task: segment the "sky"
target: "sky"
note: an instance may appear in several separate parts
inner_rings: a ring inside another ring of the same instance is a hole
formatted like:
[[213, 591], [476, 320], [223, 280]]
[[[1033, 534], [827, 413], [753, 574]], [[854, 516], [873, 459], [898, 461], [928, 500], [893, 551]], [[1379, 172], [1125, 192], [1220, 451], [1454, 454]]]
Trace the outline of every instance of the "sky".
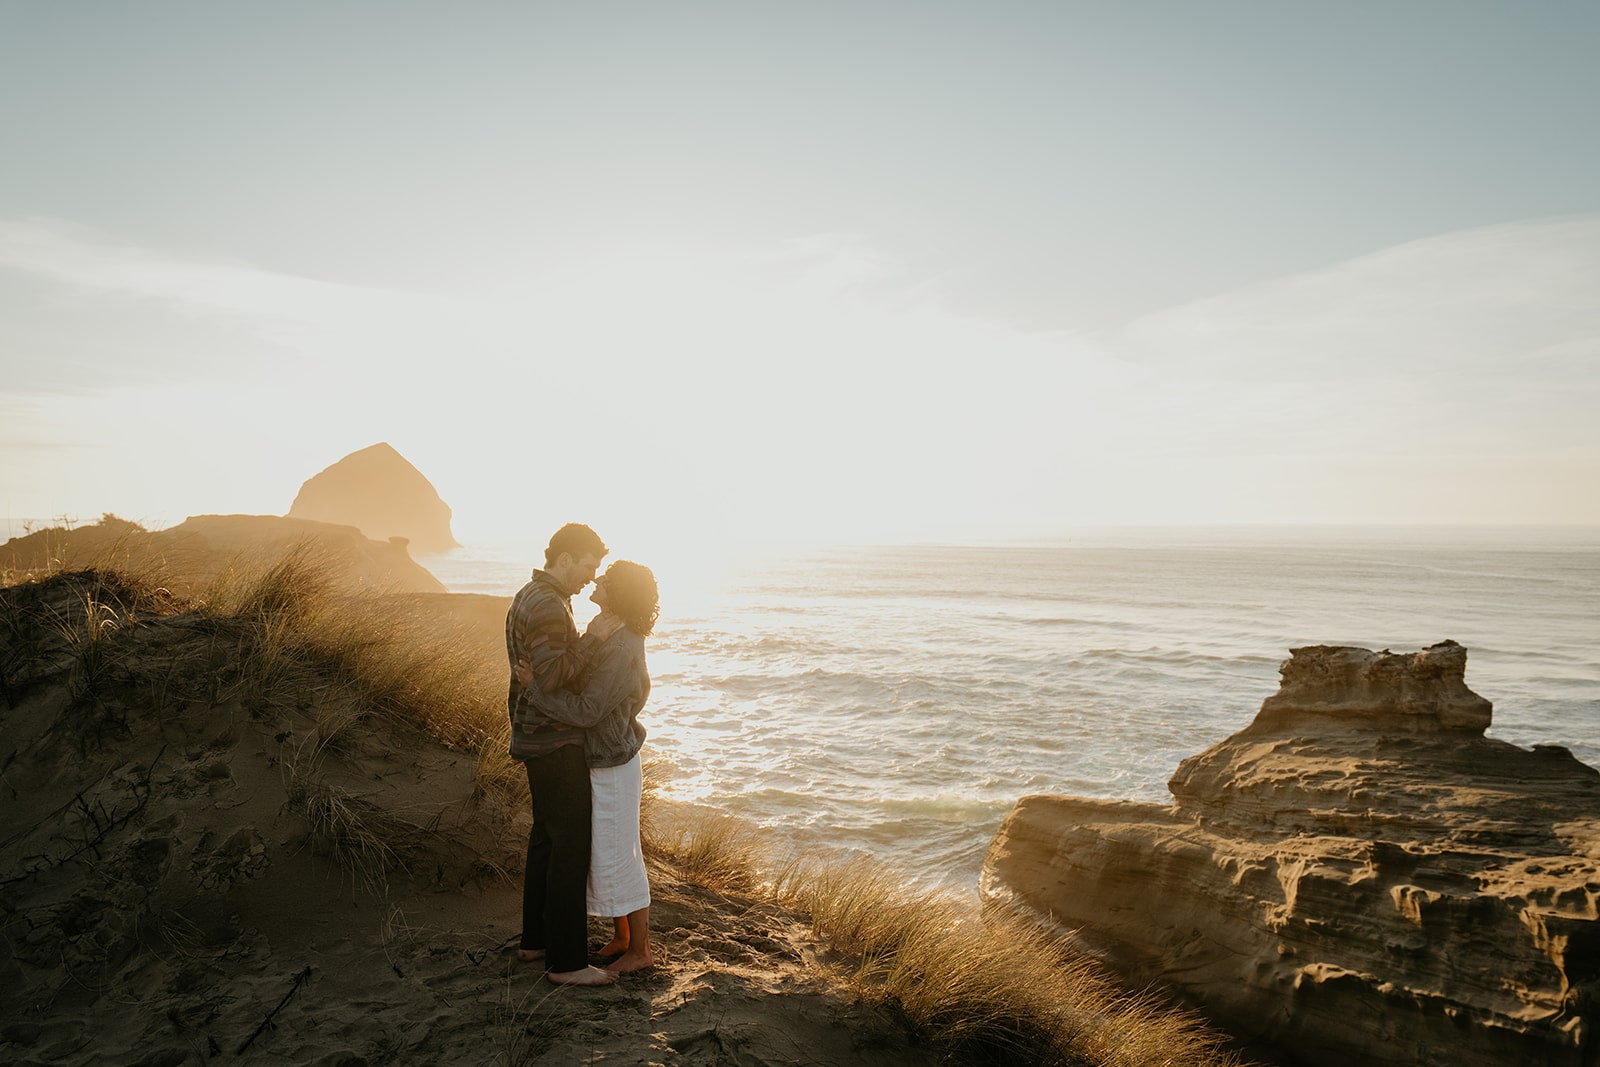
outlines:
[[0, 3], [0, 505], [9, 520], [118, 514], [158, 527], [197, 513], [285, 513], [303, 481], [349, 452], [387, 440], [433, 481], [465, 541], [542, 540], [560, 522], [586, 520], [616, 540], [1001, 541], [1089, 524], [1600, 524], [1600, 321], [1600, 4], [1572, 3], [983, 2], [719, 3]]

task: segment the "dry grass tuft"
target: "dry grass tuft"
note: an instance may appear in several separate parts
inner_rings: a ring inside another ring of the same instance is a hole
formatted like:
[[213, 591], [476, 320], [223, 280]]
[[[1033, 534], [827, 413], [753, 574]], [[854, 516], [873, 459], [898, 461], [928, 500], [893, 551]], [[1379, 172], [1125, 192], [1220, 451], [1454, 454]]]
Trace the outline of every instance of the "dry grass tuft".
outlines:
[[[660, 836], [652, 843], [692, 880], [786, 906], [809, 916], [815, 933], [852, 961], [841, 974], [865, 1000], [895, 1009], [957, 1062], [978, 1065], [1038, 1064], [1047, 1067], [1153, 1067], [1234, 1067], [1240, 1060], [1224, 1048], [1226, 1037], [1207, 1028], [1196, 1016], [1172, 1010], [1154, 997], [1129, 994], [1090, 960], [1072, 954], [1061, 941], [1026, 919], [996, 912], [980, 917], [972, 904], [950, 892], [911, 890], [896, 872], [866, 857], [842, 859], [802, 855], [772, 865], [752, 830], [727, 817], [699, 817], [680, 830]], [[776, 872], [764, 881], [752, 873], [763, 868]]]
[[299, 542], [261, 563], [251, 563], [241, 558], [225, 569], [201, 595], [200, 601], [214, 613], [265, 626], [283, 626], [298, 625], [315, 616], [330, 600], [334, 587], [332, 561], [309, 542]]
[[81, 610], [57, 621], [58, 632], [72, 653], [73, 661], [71, 688], [73, 700], [78, 703], [93, 698], [110, 664], [112, 637], [123, 625], [121, 615], [112, 604], [101, 600], [93, 590], [79, 592], [78, 600]]
[[759, 872], [768, 849], [753, 827], [738, 819], [716, 813], [701, 813], [673, 820], [669, 825], [658, 817], [650, 819], [651, 834], [643, 843], [647, 852], [670, 858], [688, 880], [719, 891], [746, 894], [756, 892], [761, 886]]
[[474, 783], [474, 800], [496, 798], [506, 805], [521, 809], [526, 807], [529, 802], [525, 765], [509, 758], [510, 732], [510, 721], [503, 713], [495, 727], [469, 740], [469, 747], [477, 756]]
[[389, 872], [400, 866], [399, 856], [386, 842], [397, 839], [404, 828], [390, 814], [348, 791], [319, 780], [314, 769], [309, 773], [292, 764], [286, 764], [289, 804], [306, 818], [315, 846], [325, 850], [345, 871], [372, 891], [381, 893], [386, 886]]

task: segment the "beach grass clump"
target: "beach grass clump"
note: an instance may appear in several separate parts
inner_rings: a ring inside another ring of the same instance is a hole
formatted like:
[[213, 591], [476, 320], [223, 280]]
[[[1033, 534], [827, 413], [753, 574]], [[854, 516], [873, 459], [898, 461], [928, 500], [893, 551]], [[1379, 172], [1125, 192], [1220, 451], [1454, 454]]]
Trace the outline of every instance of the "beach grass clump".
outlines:
[[124, 625], [115, 605], [99, 598], [95, 589], [80, 592], [78, 598], [79, 609], [57, 622], [58, 631], [71, 651], [73, 666], [70, 690], [75, 704], [92, 701], [97, 695], [111, 662], [111, 646], [113, 635]]
[[[7, 584], [34, 582], [77, 568], [117, 587], [114, 599], [95, 594], [82, 619], [69, 620], [82, 667], [80, 687], [87, 695], [110, 661], [102, 634], [134, 624], [141, 613], [190, 610], [223, 626], [212, 642], [221, 646], [221, 662], [208, 671], [210, 705], [239, 696], [258, 709], [274, 702], [306, 707], [332, 703], [345, 726], [370, 713], [409, 722], [450, 747], [477, 755], [479, 790], [517, 799], [527, 788], [507, 754], [503, 651], [445, 611], [437, 598], [352, 589], [339, 577], [346, 562], [311, 539], [291, 543], [268, 555], [237, 555], [205, 582], [191, 583], [175, 575], [167, 556], [151, 548], [151, 533], [109, 514], [92, 528], [45, 531], [42, 542], [30, 548], [29, 567], [7, 572]], [[27, 640], [8, 641], [0, 676], [8, 691], [30, 671]], [[0, 633], [32, 634], [34, 621], [19, 616], [18, 601], [10, 601], [0, 617]], [[328, 693], [324, 674], [331, 671], [343, 698]]]
[[476, 758], [474, 777], [474, 800], [480, 800], [489, 796], [499, 797], [505, 805], [520, 808], [529, 803], [527, 778], [524, 764], [509, 757], [510, 735], [510, 719], [503, 713], [494, 727], [485, 729], [483, 733], [469, 740], [468, 746]]
[[1156, 1064], [1220, 1065], [1238, 1062], [1223, 1046], [1225, 1037], [1150, 997], [1130, 995], [1090, 960], [1072, 953], [1064, 943], [1025, 918], [996, 911], [979, 917], [970, 903], [947, 891], [917, 891], [893, 886], [881, 867], [859, 861], [823, 878], [800, 864], [775, 891], [810, 915], [817, 932], [860, 956], [852, 984], [866, 998], [897, 1007], [913, 1024], [966, 1063], [1149, 1067]]
[[[339, 580], [341, 561], [310, 542], [295, 543], [269, 556], [237, 556], [212, 579], [189, 587], [184, 598], [168, 592], [170, 578], [160, 557], [137, 551], [136, 534], [130, 532], [115, 553], [114, 568], [59, 575], [75, 583], [73, 607], [65, 611], [59, 591], [40, 607], [41, 572], [23, 574], [0, 601], [0, 633], [17, 636], [0, 650], [0, 679], [9, 706], [35, 678], [54, 672], [50, 662], [71, 650], [73, 694], [80, 704], [102, 710], [73, 720], [90, 741], [113, 726], [129, 702], [147, 706], [160, 718], [196, 699], [212, 709], [235, 699], [264, 719], [292, 711], [309, 717], [299, 792], [341, 860], [347, 859], [363, 881], [380, 866], [349, 814], [359, 809], [336, 794], [316, 791], [312, 784], [324, 759], [360, 735], [367, 720], [401, 723], [474, 758], [477, 771], [475, 798], [495, 797], [508, 812], [526, 805], [526, 782], [508, 755], [503, 653], [450, 614], [441, 598], [354, 590]], [[131, 630], [150, 615], [187, 613], [181, 632], [202, 636], [203, 648], [163, 644], [127, 658], [120, 650]]]
[[955, 1062], [976, 1065], [1034, 1064], [1043, 1067], [1235, 1067], [1241, 1060], [1225, 1047], [1227, 1039], [1190, 1013], [1178, 1011], [1154, 996], [1127, 992], [1111, 975], [1028, 918], [996, 910], [980, 915], [974, 903], [948, 890], [917, 890], [892, 869], [867, 857], [791, 855], [776, 862], [753, 828], [725, 815], [698, 814], [649, 841], [649, 847], [671, 861], [687, 880], [785, 907], [810, 919], [813, 931], [846, 962], [835, 964], [841, 977], [865, 1001], [893, 1009]]
[[389, 813], [344, 789], [324, 781], [315, 773], [314, 759], [310, 772], [294, 763], [286, 764], [289, 805], [305, 818], [314, 843], [329, 854], [339, 866], [373, 892], [383, 892], [389, 872], [400, 865], [399, 856], [388, 842], [399, 839], [400, 826]]
[[0, 657], [0, 676], [7, 706], [13, 706], [27, 688], [64, 665], [68, 670], [67, 690], [71, 708], [78, 712], [70, 721], [82, 747], [99, 740], [108, 731], [126, 730], [120, 691], [134, 678], [125, 649], [128, 637], [147, 619], [179, 610], [174, 598], [137, 577], [95, 568], [58, 575], [60, 583], [50, 588], [31, 577], [5, 587], [0, 598], [0, 635], [6, 638]]
[[769, 848], [753, 827], [744, 821], [717, 812], [700, 812], [669, 820], [659, 817], [651, 807], [642, 806], [641, 823], [642, 844], [647, 853], [669, 858], [687, 880], [721, 892], [747, 894], [755, 892], [761, 887], [760, 871]]
[[[450, 613], [438, 597], [341, 591], [328, 579], [331, 561], [306, 550], [297, 550], [268, 567], [264, 574], [239, 576], [222, 607], [247, 621], [254, 633], [245, 680], [312, 714], [314, 726], [311, 738], [317, 760], [357, 737], [367, 719], [382, 720], [416, 730], [473, 759], [473, 803], [487, 805], [485, 823], [504, 836], [506, 849], [517, 834], [511, 815], [527, 808], [527, 784], [523, 767], [509, 758], [509, 724], [504, 705], [505, 666], [503, 649]], [[363, 851], [344, 849], [337, 854], [361, 859]]]
[[200, 603], [215, 614], [267, 626], [302, 625], [325, 608], [334, 591], [333, 562], [310, 542], [298, 542], [288, 546], [281, 552], [264, 560], [252, 562], [241, 556], [224, 568], [199, 597]]

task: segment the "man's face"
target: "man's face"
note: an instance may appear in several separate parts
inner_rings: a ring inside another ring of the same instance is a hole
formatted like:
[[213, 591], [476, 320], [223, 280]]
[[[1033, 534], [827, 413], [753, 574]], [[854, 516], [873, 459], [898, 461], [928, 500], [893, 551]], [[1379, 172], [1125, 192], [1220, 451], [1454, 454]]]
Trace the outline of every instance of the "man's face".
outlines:
[[565, 580], [570, 594], [574, 595], [579, 592], [594, 579], [600, 563], [600, 558], [593, 555], [587, 555], [573, 559], [569, 554], [568, 558], [571, 562], [571, 568]]

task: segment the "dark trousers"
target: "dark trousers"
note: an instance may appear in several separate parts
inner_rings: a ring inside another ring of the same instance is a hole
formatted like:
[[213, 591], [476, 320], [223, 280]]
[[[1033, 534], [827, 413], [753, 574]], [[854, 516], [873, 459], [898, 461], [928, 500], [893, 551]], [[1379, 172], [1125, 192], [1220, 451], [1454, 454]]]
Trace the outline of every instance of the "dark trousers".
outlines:
[[525, 872], [521, 948], [546, 950], [546, 970], [557, 972], [577, 970], [587, 966], [586, 886], [590, 859], [592, 801], [590, 779], [582, 745], [568, 745], [526, 760], [534, 821], [529, 836]]

